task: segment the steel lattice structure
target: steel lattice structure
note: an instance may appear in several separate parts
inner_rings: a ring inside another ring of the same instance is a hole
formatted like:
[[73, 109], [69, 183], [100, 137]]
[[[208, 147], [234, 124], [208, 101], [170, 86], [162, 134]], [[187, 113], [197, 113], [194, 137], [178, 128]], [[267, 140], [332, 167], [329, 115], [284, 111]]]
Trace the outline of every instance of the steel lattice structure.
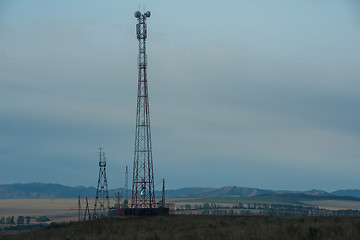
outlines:
[[142, 13], [138, 11], [134, 13], [138, 21], [136, 25], [136, 33], [139, 44], [138, 67], [138, 81], [137, 104], [136, 125], [135, 144], [132, 191], [132, 208], [155, 208], [155, 203], [154, 179], [153, 168], [150, 122], [149, 105], [148, 94], [147, 71], [146, 41], [147, 35], [147, 28], [146, 21], [150, 16], [150, 12]]
[[101, 147], [99, 150], [99, 168], [100, 166], [97, 188], [96, 197], [94, 206], [94, 210], [93, 214], [94, 218], [107, 217], [110, 205], [109, 200], [108, 186], [107, 182], [106, 171], [106, 162], [105, 153], [103, 152]]

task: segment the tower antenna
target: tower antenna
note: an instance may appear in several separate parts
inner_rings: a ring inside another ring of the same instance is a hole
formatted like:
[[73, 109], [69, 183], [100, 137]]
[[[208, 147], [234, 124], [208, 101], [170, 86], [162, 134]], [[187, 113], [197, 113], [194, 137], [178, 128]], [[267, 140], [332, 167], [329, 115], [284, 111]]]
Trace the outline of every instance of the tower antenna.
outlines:
[[146, 41], [147, 35], [147, 26], [146, 21], [151, 15], [149, 11], [142, 13], [137, 10], [134, 14], [138, 21], [136, 25], [136, 33], [139, 44], [138, 65], [138, 83], [137, 102], [136, 125], [134, 161], [133, 173], [132, 194], [132, 208], [146, 208], [151, 209], [155, 207], [155, 201], [154, 178], [153, 170], [152, 149], [151, 141], [150, 116], [148, 94], [147, 69]]
[[106, 162], [105, 153], [103, 152], [101, 147], [99, 150], [99, 168], [100, 166], [96, 195], [94, 207], [94, 213], [93, 211], [94, 218], [107, 217], [108, 215], [109, 205], [110, 207], [109, 198], [108, 187], [106, 173]]

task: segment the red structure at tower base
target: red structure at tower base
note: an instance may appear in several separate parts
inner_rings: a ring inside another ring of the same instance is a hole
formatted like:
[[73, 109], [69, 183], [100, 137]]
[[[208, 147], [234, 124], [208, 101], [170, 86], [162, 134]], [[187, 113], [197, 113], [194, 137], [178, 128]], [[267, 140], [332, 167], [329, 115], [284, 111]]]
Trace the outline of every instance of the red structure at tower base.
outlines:
[[170, 209], [165, 207], [166, 208], [116, 208], [110, 209], [110, 216], [114, 217], [121, 216], [162, 216], [169, 215], [170, 213]]

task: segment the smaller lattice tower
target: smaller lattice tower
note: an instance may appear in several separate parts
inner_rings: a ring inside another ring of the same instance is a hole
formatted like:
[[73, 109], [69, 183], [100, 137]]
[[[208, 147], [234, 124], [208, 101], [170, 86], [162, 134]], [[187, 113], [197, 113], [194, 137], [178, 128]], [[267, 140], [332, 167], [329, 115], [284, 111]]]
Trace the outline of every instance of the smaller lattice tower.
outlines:
[[101, 147], [99, 150], [99, 168], [100, 166], [99, 173], [96, 196], [95, 200], [93, 216], [96, 218], [106, 217], [108, 216], [109, 206], [110, 206], [109, 199], [108, 187], [106, 173], [106, 162], [105, 153], [103, 152]]

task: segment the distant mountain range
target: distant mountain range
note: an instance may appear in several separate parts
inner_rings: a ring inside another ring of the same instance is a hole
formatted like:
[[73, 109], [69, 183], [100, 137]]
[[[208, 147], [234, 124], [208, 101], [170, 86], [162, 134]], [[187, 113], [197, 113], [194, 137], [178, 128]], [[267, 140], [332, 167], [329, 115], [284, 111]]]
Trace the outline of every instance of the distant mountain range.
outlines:
[[71, 198], [79, 196], [95, 196], [96, 192], [96, 188], [92, 187], [85, 187], [81, 186], [77, 187], [70, 187], [58, 184], [31, 183], [27, 184], [10, 184], [0, 185], [0, 199], [19, 199], [42, 198]]
[[[321, 190], [298, 191], [276, 190], [265, 190], [256, 188], [252, 188], [232, 186], [226, 186], [221, 188], [199, 187], [190, 187], [173, 190], [166, 190], [166, 197], [171, 198], [207, 198], [230, 197], [252, 197], [264, 195], [274, 195], [289, 196], [293, 195], [310, 196], [325, 198], [336, 198], [336, 196], [345, 196], [349, 197], [360, 198], [360, 190], [356, 189], [350, 190], [340, 190], [329, 193]], [[0, 185], [0, 199], [17, 199], [40, 198], [71, 198], [79, 196], [84, 197], [95, 197], [96, 193], [96, 187], [85, 187], [81, 186], [77, 187], [71, 187], [58, 184], [32, 183], [28, 184], [8, 184]], [[125, 193], [121, 187], [117, 189], [110, 189], [109, 192], [110, 196], [114, 196], [115, 192]], [[160, 197], [161, 195], [161, 191], [157, 191], [155, 196]]]
[[212, 188], [208, 187], [206, 188], [197, 187], [189, 188], [183, 188], [175, 190], [166, 190], [166, 197], [183, 198], [197, 198], [220, 197], [247, 197], [251, 196], [267, 194], [273, 193], [276, 191], [269, 190], [265, 190], [253, 188], [230, 186], [219, 188]]
[[315, 196], [343, 196], [360, 197], [360, 190], [341, 190], [330, 193], [325, 191], [319, 190], [314, 189], [306, 191], [301, 191], [279, 190], [267, 190], [255, 188], [240, 187], [234, 186], [227, 186], [220, 188], [202, 188], [198, 187], [190, 188], [183, 188], [175, 190], [166, 190], [166, 197], [187, 198], [198, 198], [221, 197], [250, 197], [262, 195], [277, 194], [299, 194]]

